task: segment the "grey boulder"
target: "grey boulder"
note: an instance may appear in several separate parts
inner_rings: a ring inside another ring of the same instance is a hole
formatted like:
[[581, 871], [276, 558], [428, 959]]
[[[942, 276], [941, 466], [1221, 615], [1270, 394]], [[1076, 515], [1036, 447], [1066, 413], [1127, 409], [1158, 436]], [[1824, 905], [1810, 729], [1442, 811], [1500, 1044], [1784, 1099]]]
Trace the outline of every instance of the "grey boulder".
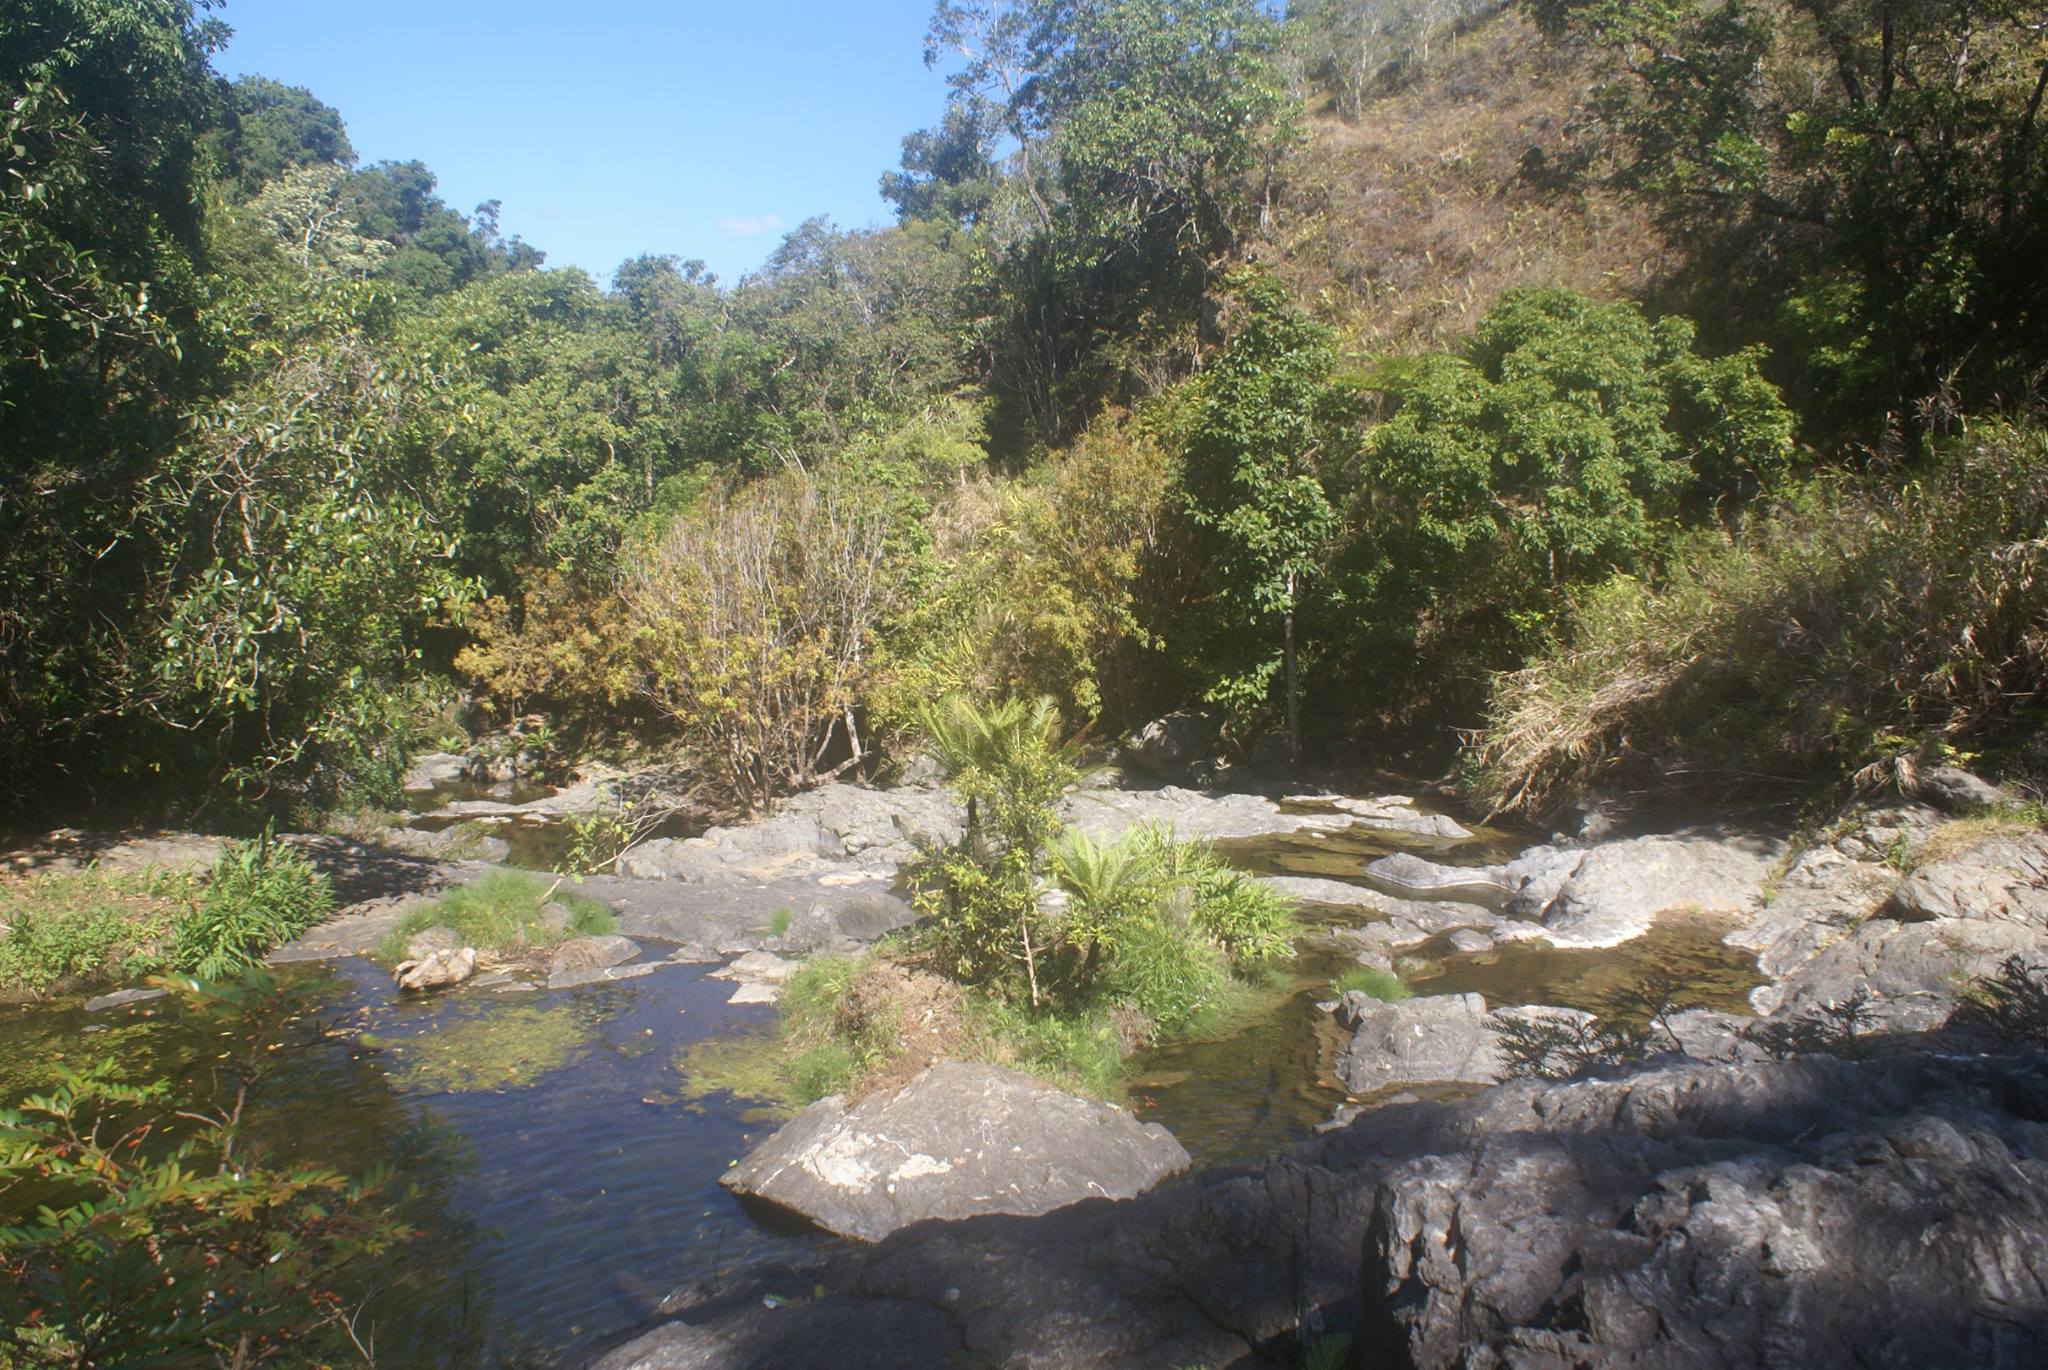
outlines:
[[605, 969], [621, 965], [632, 960], [640, 954], [640, 946], [629, 938], [613, 935], [574, 938], [564, 942], [555, 950], [549, 966], [551, 977], [573, 972]]
[[1128, 1199], [1187, 1166], [1190, 1158], [1176, 1139], [1158, 1124], [1140, 1124], [1122, 1108], [1070, 1095], [1008, 1069], [979, 1063], [942, 1062], [891, 1094], [877, 1094], [850, 1106], [837, 1095], [816, 1102], [730, 1169], [720, 1180], [727, 1189], [790, 1210], [834, 1234], [875, 1242], [902, 1228], [929, 1219], [961, 1219], [990, 1214], [1037, 1215], [1091, 1198]]
[[1485, 1000], [1477, 994], [1444, 995], [1383, 1004], [1356, 990], [1344, 994], [1337, 1011], [1338, 1021], [1356, 1032], [1337, 1060], [1337, 1072], [1347, 1091], [1362, 1095], [1400, 1086], [1427, 1084], [1490, 1084], [1499, 1079], [1503, 1068], [1498, 1031], [1490, 1021]]
[[1901, 920], [1967, 919], [2011, 923], [2048, 933], [2048, 833], [2036, 832], [2022, 836], [1992, 838], [1950, 858], [1924, 866], [1906, 878], [1893, 896], [1890, 911]]
[[1213, 758], [1221, 744], [1221, 728], [1218, 719], [1203, 711], [1183, 710], [1150, 722], [1125, 739], [1121, 750], [1122, 759], [1131, 766], [1167, 781], [1185, 781], [1195, 763]]
[[1774, 840], [1704, 830], [1663, 836], [1640, 837], [1602, 844], [1588, 851], [1541, 915], [1544, 937], [1555, 945], [1582, 948], [1610, 947], [1642, 935], [1666, 912], [1685, 911], [1746, 917], [1761, 900], [1763, 886], [1783, 848]]

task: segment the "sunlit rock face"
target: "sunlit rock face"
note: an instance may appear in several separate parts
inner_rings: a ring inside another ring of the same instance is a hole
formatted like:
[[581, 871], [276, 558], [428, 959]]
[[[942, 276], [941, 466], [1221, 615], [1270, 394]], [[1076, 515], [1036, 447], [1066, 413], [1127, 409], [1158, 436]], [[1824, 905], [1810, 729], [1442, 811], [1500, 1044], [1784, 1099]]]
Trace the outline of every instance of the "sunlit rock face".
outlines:
[[1069, 1095], [1015, 1072], [986, 1064], [947, 1062], [930, 1068], [893, 1093], [875, 1095], [850, 1106], [835, 1095], [813, 1105], [728, 1171], [721, 1181], [728, 1189], [790, 1210], [839, 1235], [874, 1241], [918, 1221], [996, 1214], [1036, 1215], [1091, 1198], [1128, 1198], [1188, 1166], [1189, 1155], [1164, 1127], [1139, 1123], [1120, 1107]]

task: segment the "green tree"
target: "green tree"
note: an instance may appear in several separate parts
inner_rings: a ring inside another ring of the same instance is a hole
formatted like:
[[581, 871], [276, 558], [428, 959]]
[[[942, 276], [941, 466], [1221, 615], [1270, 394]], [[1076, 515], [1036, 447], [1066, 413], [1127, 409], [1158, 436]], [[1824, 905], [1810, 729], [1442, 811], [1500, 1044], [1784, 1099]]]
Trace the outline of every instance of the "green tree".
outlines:
[[1784, 309], [1783, 330], [1809, 352], [1801, 381], [1826, 431], [1871, 431], [1924, 395], [1968, 402], [2019, 392], [2048, 344], [2048, 323], [2036, 305], [2038, 263], [2048, 256], [2048, 143], [2039, 124], [2048, 75], [2048, 33], [2036, 6], [2004, 0], [1535, 0], [1534, 11], [1551, 31], [1578, 34], [1613, 55], [1618, 74], [1594, 96], [1600, 124], [1622, 135], [1615, 176], [1652, 194], [1675, 226], [1699, 240], [1719, 303], [1730, 272], [1756, 278], [1759, 306]]
[[1762, 355], [1754, 350], [1710, 360], [1693, 352], [1694, 328], [1682, 317], [1648, 321], [1632, 303], [1598, 303], [1562, 290], [1509, 291], [1481, 322], [1463, 356], [1436, 356], [1387, 367], [1376, 383], [1397, 407], [1367, 438], [1347, 563], [1364, 660], [1396, 661], [1433, 686], [1453, 711], [1469, 706], [1485, 672], [1513, 667], [1551, 632], [1575, 587], [1655, 566], [1681, 518], [1702, 521], [1770, 484], [1786, 469], [1792, 452], [1790, 415], [1758, 371]]
[[1301, 746], [1299, 618], [1312, 585], [1321, 578], [1339, 519], [1322, 482], [1323, 468], [1341, 461], [1343, 436], [1335, 417], [1330, 379], [1336, 356], [1327, 332], [1291, 305], [1278, 282], [1252, 273], [1233, 283], [1241, 316], [1226, 348], [1196, 384], [1184, 475], [1188, 506], [1206, 554], [1213, 605], [1202, 641], [1211, 677], [1210, 698], [1244, 717], [1265, 705], [1279, 676], [1291, 760], [1298, 762]]
[[1063, 739], [1061, 718], [1051, 698], [1008, 698], [985, 707], [959, 694], [930, 705], [924, 716], [927, 740], [950, 784], [967, 804], [967, 831], [959, 850], [937, 857], [923, 875], [916, 906], [935, 919], [939, 946], [954, 975], [976, 984], [998, 979], [1012, 966], [1023, 967], [1029, 1001], [1034, 1010], [1044, 1001], [1039, 962], [1051, 943], [1050, 929], [1036, 925], [1040, 862], [1061, 828], [1056, 805], [1076, 776], [1073, 748]]
[[227, 116], [208, 140], [221, 172], [246, 197], [295, 168], [310, 166], [352, 167], [357, 159], [340, 113], [303, 88], [289, 86], [261, 76], [247, 76], [233, 83]]

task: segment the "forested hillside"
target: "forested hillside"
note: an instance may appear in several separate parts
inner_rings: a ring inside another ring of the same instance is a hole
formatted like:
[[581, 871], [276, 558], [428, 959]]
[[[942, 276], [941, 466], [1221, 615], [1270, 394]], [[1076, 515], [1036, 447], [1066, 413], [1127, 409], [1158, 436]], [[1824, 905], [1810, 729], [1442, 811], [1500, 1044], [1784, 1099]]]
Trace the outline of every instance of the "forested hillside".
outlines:
[[2048, 635], [2048, 442], [2036, 416], [2048, 344], [2039, 266], [2048, 259], [2048, 15], [2028, 0], [1305, 0], [1278, 16], [1250, 0], [938, 0], [926, 51], [952, 92], [880, 181], [899, 221], [882, 229], [803, 223], [754, 274], [723, 282], [689, 259], [637, 257], [601, 285], [498, 230], [497, 206], [450, 207], [421, 163], [362, 164], [319, 93], [213, 71], [231, 12], [197, 0], [14, 0], [0, 28], [0, 804], [35, 820], [79, 810], [194, 814], [222, 824], [377, 800], [424, 742], [537, 714], [563, 748], [676, 748], [738, 809], [884, 759], [924, 703], [949, 693], [1048, 695], [1103, 735], [1183, 707], [1216, 709], [1238, 747], [1343, 763], [1464, 748], [1468, 780], [1492, 803], [1540, 813], [1596, 787], [1795, 798], [1960, 750], [2005, 773], [2036, 772]]

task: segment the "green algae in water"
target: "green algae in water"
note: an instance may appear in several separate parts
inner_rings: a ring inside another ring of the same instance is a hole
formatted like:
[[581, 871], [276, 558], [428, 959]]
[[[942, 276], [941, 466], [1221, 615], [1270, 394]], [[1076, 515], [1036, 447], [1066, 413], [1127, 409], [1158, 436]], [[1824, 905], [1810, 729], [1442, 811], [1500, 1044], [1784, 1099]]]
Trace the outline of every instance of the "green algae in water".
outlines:
[[760, 1031], [742, 1032], [688, 1043], [674, 1053], [673, 1068], [681, 1078], [676, 1097], [700, 1111], [712, 1099], [722, 1096], [750, 1105], [739, 1117], [748, 1122], [782, 1122], [795, 1115], [803, 1107], [785, 1069], [789, 1053], [778, 1027]]
[[571, 1003], [548, 1007], [492, 1005], [484, 1015], [451, 1020], [415, 1036], [392, 1037], [363, 1034], [360, 1043], [387, 1054], [387, 1072], [401, 1087], [422, 1092], [457, 1093], [531, 1086], [542, 1074], [562, 1068], [597, 1044], [598, 1028]]

